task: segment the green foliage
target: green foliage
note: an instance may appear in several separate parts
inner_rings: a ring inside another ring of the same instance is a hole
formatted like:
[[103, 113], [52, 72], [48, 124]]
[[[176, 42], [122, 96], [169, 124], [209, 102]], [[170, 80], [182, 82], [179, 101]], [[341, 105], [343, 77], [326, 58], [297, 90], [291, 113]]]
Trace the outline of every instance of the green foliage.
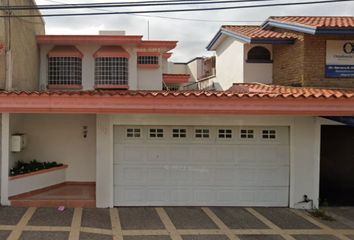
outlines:
[[17, 161], [14, 167], [10, 169], [10, 176], [14, 176], [28, 173], [51, 168], [56, 167], [63, 166], [63, 164], [55, 162], [38, 162], [37, 160], [33, 160], [29, 162], [19, 161]]

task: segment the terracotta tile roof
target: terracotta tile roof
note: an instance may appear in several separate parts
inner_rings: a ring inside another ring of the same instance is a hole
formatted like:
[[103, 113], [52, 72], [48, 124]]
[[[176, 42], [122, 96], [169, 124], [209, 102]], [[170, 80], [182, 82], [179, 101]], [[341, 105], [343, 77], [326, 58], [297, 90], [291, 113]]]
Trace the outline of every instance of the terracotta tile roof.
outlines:
[[289, 16], [279, 17], [273, 16], [275, 17], [271, 17], [267, 20], [271, 20], [276, 22], [285, 23], [315, 28], [327, 28], [331, 29], [336, 28], [354, 28], [354, 17], [348, 17], [350, 16], [344, 17], [335, 16], [329, 17], [330, 16], [325, 17], [325, 16], [321, 17], [311, 16]]
[[262, 27], [260, 26], [247, 26], [229, 25], [225, 25], [223, 26], [222, 27], [222, 31], [223, 30], [237, 34], [243, 36], [247, 38], [256, 39], [262, 39], [283, 40], [293, 40], [295, 39], [295, 35], [285, 32], [277, 32], [270, 30], [262, 29]]
[[271, 98], [308, 99], [313, 98], [336, 99], [345, 99], [354, 98], [354, 90], [328, 89], [301, 87], [292, 87], [272, 85], [268, 85], [256, 83], [250, 83], [248, 84], [236, 84], [226, 91], [203, 91], [199, 90], [193, 91], [142, 91], [120, 90], [106, 90], [84, 91], [0, 91], [0, 97], [7, 96], [61, 96], [65, 97], [69, 96], [98, 97], [102, 96], [109, 97], [132, 97], [136, 96], [139, 97], [216, 97], [225, 98], [223, 97], [232, 98]]
[[230, 92], [250, 95], [255, 94], [259, 96], [268, 96], [290, 98], [288, 97], [297, 98], [354, 98], [354, 89], [329, 89], [306, 87], [295, 87], [275, 85], [269, 85], [257, 83], [246, 83], [244, 84], [235, 84], [227, 91]]

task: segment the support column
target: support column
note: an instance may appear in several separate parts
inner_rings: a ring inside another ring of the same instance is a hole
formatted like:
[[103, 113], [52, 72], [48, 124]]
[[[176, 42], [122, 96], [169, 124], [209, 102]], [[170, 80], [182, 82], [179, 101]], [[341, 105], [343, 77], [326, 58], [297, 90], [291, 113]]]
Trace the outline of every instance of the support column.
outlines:
[[113, 127], [110, 115], [97, 115], [96, 121], [97, 126], [96, 129], [97, 133], [96, 138], [96, 147], [97, 145], [96, 154], [96, 206], [103, 208], [109, 207], [113, 207], [114, 193], [114, 181], [113, 174], [114, 170], [113, 159]]
[[290, 163], [291, 167], [290, 178], [290, 208], [299, 207], [298, 203], [303, 201], [303, 196], [307, 195], [309, 199], [313, 200], [313, 207], [318, 207], [318, 197], [319, 187], [318, 182], [319, 162], [320, 136], [315, 117], [295, 117], [290, 130]]
[[4, 205], [8, 205], [10, 204], [8, 198], [8, 183], [9, 161], [9, 157], [10, 125], [10, 114], [8, 113], [2, 113], [1, 116], [1, 204]]

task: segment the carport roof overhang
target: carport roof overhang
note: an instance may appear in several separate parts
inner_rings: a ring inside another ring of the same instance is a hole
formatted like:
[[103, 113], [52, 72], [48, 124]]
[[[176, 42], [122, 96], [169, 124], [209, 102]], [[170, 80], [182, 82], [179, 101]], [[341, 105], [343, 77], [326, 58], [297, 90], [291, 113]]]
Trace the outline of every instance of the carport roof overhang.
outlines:
[[81, 113], [104, 114], [169, 114], [192, 115], [196, 114], [203, 115], [284, 115], [307, 116], [354, 116], [354, 97], [345, 95], [341, 96], [296, 96], [285, 94], [251, 93], [217, 92], [205, 92], [197, 91], [193, 92], [135, 91], [78, 91], [76, 92], [0, 92], [0, 112], [21, 113]]

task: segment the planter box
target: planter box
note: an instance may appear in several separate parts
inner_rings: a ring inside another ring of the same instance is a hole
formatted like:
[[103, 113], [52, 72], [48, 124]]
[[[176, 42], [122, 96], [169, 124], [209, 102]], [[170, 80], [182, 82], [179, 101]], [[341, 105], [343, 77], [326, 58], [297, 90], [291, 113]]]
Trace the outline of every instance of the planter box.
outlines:
[[9, 177], [9, 197], [28, 192], [48, 187], [57, 184], [65, 182], [65, 171], [68, 166], [64, 165], [65, 166], [56, 167], [48, 169], [41, 170], [25, 174], [14, 176]]

